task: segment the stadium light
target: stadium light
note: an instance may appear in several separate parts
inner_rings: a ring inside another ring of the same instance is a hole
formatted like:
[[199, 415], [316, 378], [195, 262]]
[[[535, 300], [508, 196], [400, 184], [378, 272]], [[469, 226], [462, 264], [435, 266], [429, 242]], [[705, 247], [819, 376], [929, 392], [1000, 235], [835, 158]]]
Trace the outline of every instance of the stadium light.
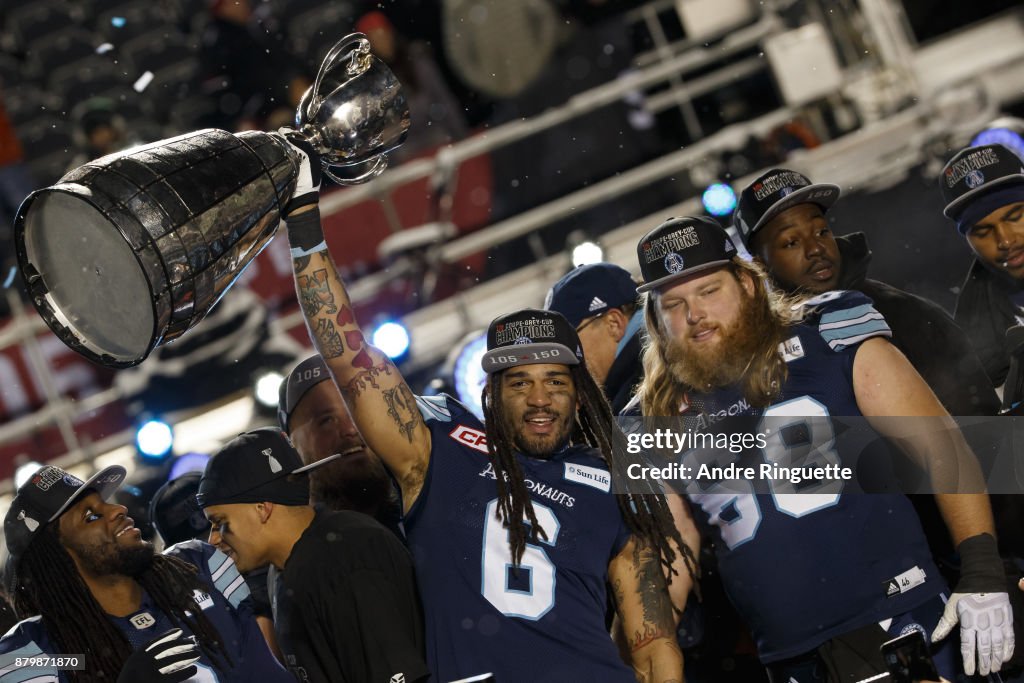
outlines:
[[280, 386], [285, 377], [280, 373], [275, 371], [266, 371], [258, 375], [254, 387], [254, 396], [257, 402], [262, 406], [268, 408], [275, 408], [278, 404]]
[[996, 127], [987, 129], [977, 134], [970, 142], [970, 146], [977, 146], [995, 144], [1000, 144], [1006, 147], [1012, 151], [1024, 161], [1024, 137], [1018, 132], [1005, 127]]
[[604, 255], [603, 250], [597, 243], [590, 241], [584, 241], [575, 246], [572, 251], [572, 262], [575, 267], [597, 263], [604, 261]]
[[372, 344], [381, 350], [391, 359], [397, 361], [403, 358], [408, 352], [410, 345], [410, 336], [406, 328], [400, 323], [393, 321], [387, 321], [378, 326], [373, 332], [371, 338]]
[[725, 216], [731, 214], [735, 209], [737, 204], [736, 195], [732, 187], [724, 183], [714, 183], [706, 188], [702, 196], [702, 202], [705, 209], [708, 213], [714, 216]]
[[481, 393], [486, 377], [481, 361], [486, 349], [486, 332], [481, 332], [464, 343], [455, 360], [453, 368], [453, 381], [458, 399], [473, 413], [480, 419], [484, 419], [481, 401]]
[[188, 472], [204, 472], [206, 465], [211, 457], [207, 454], [195, 452], [190, 452], [176, 458], [173, 463], [167, 479], [169, 481], [177, 478]]
[[152, 461], [159, 461], [165, 459], [170, 453], [174, 442], [172, 428], [166, 423], [157, 419], [151, 419], [141, 425], [136, 434], [136, 445], [139, 453], [143, 460]]

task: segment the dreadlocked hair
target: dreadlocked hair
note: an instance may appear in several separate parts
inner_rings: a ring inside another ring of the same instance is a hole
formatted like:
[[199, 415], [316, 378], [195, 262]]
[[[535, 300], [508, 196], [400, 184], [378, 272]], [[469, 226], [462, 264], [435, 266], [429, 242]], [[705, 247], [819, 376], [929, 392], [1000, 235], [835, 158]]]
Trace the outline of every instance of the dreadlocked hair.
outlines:
[[[116, 680], [133, 647], [98, 603], [81, 577], [73, 560], [61, 543], [56, 529], [51, 524], [40, 532], [18, 563], [14, 592], [15, 607], [20, 619], [39, 614], [58, 652], [88, 654], [89, 671], [67, 671], [70, 678], [78, 683], [108, 683]], [[158, 609], [167, 615], [175, 625], [193, 632], [204, 654], [216, 664], [225, 663], [229, 669], [233, 664], [216, 629], [195, 602], [192, 589], [210, 590], [197, 579], [197, 569], [187, 562], [172, 556], [156, 555], [151, 566], [135, 578], [152, 599]]]
[[[482, 394], [488, 449], [497, 482], [498, 496], [497, 515], [509, 532], [510, 548], [514, 568], [518, 568], [528, 539], [532, 544], [548, 537], [538, 522], [526, 487], [524, 475], [516, 457], [514, 439], [505, 427], [499, 377], [501, 372], [488, 375]], [[573, 444], [585, 444], [597, 450], [614, 477], [627, 481], [626, 438], [615, 419], [608, 401], [584, 365], [570, 366], [570, 373], [575, 385], [578, 404], [572, 440]], [[683, 556], [688, 573], [696, 586], [698, 573], [697, 562], [693, 552], [683, 540], [675, 525], [664, 496], [648, 482], [648, 489], [642, 493], [622, 493], [616, 495], [618, 506], [627, 526], [639, 542], [657, 550], [669, 580], [676, 571], [672, 566], [676, 556], [676, 547]]]
[[[766, 407], [778, 396], [787, 377], [787, 365], [778, 350], [779, 346], [791, 332], [788, 327], [799, 322], [806, 313], [799, 304], [799, 299], [771, 289], [764, 269], [757, 263], [734, 257], [726, 269], [738, 282], [743, 276], [751, 278], [754, 290], [752, 297], [763, 324], [763, 343], [740, 381], [743, 396], [754, 407]], [[669, 332], [665, 330], [658, 312], [658, 293], [651, 291], [645, 307], [645, 321], [648, 334], [642, 358], [644, 379], [637, 392], [643, 415], [667, 417], [679, 415], [686, 402], [686, 394], [693, 389], [676, 378], [666, 363], [666, 349], [669, 342]]]

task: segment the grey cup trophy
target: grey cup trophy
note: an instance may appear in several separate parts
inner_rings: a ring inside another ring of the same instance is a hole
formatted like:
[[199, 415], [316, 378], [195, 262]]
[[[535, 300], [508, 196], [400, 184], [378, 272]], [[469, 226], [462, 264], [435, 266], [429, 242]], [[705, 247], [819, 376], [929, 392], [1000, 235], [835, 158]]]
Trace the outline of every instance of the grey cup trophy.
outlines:
[[[33, 303], [45, 322], [66, 345], [97, 363], [117, 369], [142, 363], [155, 347], [181, 336], [202, 319], [275, 234], [282, 209], [294, 190], [300, 158], [280, 134], [251, 131], [234, 134], [209, 128], [108, 155], [70, 171], [53, 186], [37, 190], [25, 199], [15, 219], [15, 241], [20, 271]], [[387, 152], [403, 142], [409, 126], [409, 111], [400, 84], [388, 67], [370, 53], [369, 43], [361, 33], [341, 39], [327, 54], [312, 88], [303, 97], [296, 115], [296, 129], [321, 153], [325, 174], [343, 185], [364, 182], [384, 171]], [[339, 178], [331, 168], [364, 165], [369, 169], [353, 178]]]

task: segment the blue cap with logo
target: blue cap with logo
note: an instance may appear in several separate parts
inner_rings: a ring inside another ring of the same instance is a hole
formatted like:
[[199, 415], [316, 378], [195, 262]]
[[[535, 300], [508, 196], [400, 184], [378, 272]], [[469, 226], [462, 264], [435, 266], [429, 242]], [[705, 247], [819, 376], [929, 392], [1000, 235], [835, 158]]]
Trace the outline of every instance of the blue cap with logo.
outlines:
[[561, 313], [575, 329], [584, 319], [604, 313], [610, 309], [634, 303], [637, 299], [636, 284], [627, 270], [611, 263], [602, 262], [580, 266], [571, 271], [555, 283], [549, 291], [543, 308]]

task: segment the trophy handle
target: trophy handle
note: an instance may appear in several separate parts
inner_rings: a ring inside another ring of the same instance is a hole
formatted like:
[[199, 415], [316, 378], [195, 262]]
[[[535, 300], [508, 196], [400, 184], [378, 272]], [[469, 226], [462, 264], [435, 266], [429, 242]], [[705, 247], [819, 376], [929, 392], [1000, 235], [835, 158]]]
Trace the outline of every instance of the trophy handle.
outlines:
[[373, 166], [366, 172], [354, 178], [342, 178], [332, 173], [329, 166], [325, 163], [322, 166], [322, 172], [334, 182], [341, 185], [354, 185], [363, 183], [381, 174], [386, 168], [388, 164], [388, 159], [385, 153], [374, 158]]
[[313, 119], [316, 115], [324, 100], [320, 94], [320, 86], [325, 73], [337, 63], [341, 54], [353, 44], [357, 44], [358, 48], [351, 53], [351, 60], [346, 70], [346, 74], [351, 78], [363, 73], [369, 68], [371, 55], [370, 44], [365, 35], [361, 33], [353, 33], [343, 38], [329, 50], [321, 65], [311, 91], [313, 95], [307, 111], [307, 119]]

